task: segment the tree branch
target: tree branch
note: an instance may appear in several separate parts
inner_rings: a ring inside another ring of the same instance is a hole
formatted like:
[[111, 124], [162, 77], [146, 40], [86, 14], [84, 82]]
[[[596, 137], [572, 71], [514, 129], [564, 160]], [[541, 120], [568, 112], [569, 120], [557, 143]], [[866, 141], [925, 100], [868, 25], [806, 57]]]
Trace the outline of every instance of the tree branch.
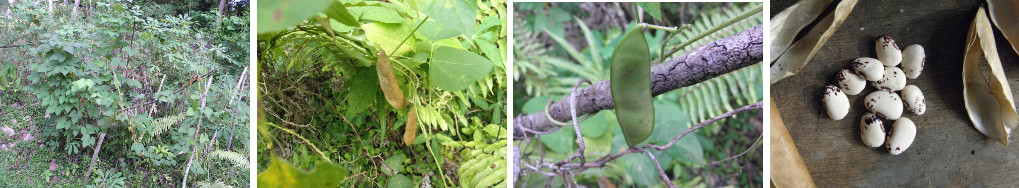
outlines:
[[[652, 95], [656, 96], [676, 89], [702, 82], [726, 73], [738, 70], [744, 67], [760, 63], [763, 59], [763, 30], [760, 24], [738, 34], [709, 43], [685, 54], [652, 67]], [[604, 80], [577, 92], [573, 92], [563, 99], [576, 98], [576, 114], [579, 116], [597, 113], [598, 111], [614, 109], [609, 86], [609, 80]], [[557, 127], [546, 115], [546, 110], [536, 113], [518, 116], [514, 119], [515, 125], [514, 139], [519, 140], [538, 132], [544, 132]], [[549, 116], [557, 121], [572, 120], [569, 102], [560, 101], [547, 107]]]

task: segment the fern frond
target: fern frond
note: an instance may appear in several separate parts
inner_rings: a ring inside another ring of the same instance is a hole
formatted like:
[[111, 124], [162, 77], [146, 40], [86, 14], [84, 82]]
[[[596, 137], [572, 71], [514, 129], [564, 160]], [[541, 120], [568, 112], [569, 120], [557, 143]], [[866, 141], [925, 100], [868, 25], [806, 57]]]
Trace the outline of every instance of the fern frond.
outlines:
[[555, 80], [552, 78], [556, 73], [550, 69], [551, 65], [547, 64], [545, 59], [551, 58], [546, 55], [549, 50], [539, 38], [539, 34], [531, 32], [529, 28], [524, 28], [521, 23], [514, 26], [513, 34], [514, 38], [513, 53], [515, 62], [513, 68], [514, 73], [513, 77], [515, 81], [525, 83], [525, 92], [530, 95], [539, 96], [543, 94], [545, 88], [549, 88], [547, 83]]
[[763, 87], [762, 78], [762, 64], [757, 64], [707, 80], [697, 84], [679, 89], [675, 91], [678, 99], [678, 105], [687, 112], [692, 121], [691, 125], [725, 113], [738, 107], [753, 103], [761, 100], [757, 93], [759, 88]]
[[209, 153], [209, 158], [213, 158], [213, 159], [217, 158], [225, 160], [231, 162], [237, 166], [239, 166], [245, 169], [249, 169], [249, 165], [247, 157], [243, 154], [235, 152], [229, 151], [219, 150], [214, 151]]
[[464, 143], [467, 148], [462, 152], [464, 159], [471, 159], [461, 163], [458, 172], [458, 177], [462, 187], [488, 187], [505, 184], [506, 174], [506, 160], [504, 156], [506, 156], [506, 139], [493, 144], [489, 144], [482, 142], [475, 141]]
[[199, 182], [198, 185], [199, 188], [231, 188], [234, 186], [227, 185], [221, 182], [217, 181], [215, 182]]
[[152, 136], [155, 137], [159, 135], [169, 129], [170, 126], [174, 125], [179, 123], [185, 119], [185, 117], [184, 113], [178, 113], [180, 114], [168, 116], [156, 119], [152, 124], [153, 129], [152, 130]]
[[[679, 34], [675, 36], [670, 44], [675, 45], [686, 41], [704, 32], [708, 31], [712, 28], [740, 15], [740, 14], [756, 7], [756, 5], [752, 3], [742, 7], [736, 6], [728, 9], [723, 8], [702, 12], [700, 18], [693, 22], [692, 26], [689, 30], [683, 31]], [[762, 23], [762, 16], [752, 16], [728, 27], [722, 29], [696, 41], [685, 47], [672, 56], [680, 55], [714, 41], [736, 34], [749, 28]]]

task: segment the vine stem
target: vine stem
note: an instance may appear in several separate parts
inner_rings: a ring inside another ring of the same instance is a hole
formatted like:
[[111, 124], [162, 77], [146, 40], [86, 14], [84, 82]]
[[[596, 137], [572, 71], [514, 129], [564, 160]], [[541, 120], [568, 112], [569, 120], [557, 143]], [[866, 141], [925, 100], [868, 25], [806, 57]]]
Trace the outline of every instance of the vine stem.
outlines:
[[425, 21], [427, 21], [430, 16], [426, 16], [415, 28], [411, 33], [406, 36], [396, 48], [389, 52], [391, 52], [395, 54], [393, 55], [397, 55], [394, 53], [409, 39], [409, 37], [413, 36], [414, 33], [422, 26]]
[[678, 27], [670, 27], [662, 26], [646, 23], [638, 23], [636, 26], [644, 28], [648, 28], [662, 30], [675, 33], [675, 32], [679, 31], [680, 28]]
[[691, 38], [675, 47], [672, 50], [662, 57], [668, 57], [672, 55], [681, 49], [692, 44], [692, 43], [697, 41], [724, 28], [725, 28], [734, 24], [751, 16], [761, 12], [763, 9], [763, 4], [743, 13], [742, 14], [712, 28], [707, 31], [702, 32], [698, 35], [692, 38]]
[[[305, 138], [299, 134], [289, 129], [273, 124], [275, 123], [268, 122], [264, 122], [267, 124], [273, 127], [281, 130], [297, 137], [303, 141], [307, 144], [312, 147], [312, 149], [316, 151], [323, 159], [328, 159], [322, 151], [318, 149], [315, 145]], [[328, 161], [330, 160], [325, 160]]]

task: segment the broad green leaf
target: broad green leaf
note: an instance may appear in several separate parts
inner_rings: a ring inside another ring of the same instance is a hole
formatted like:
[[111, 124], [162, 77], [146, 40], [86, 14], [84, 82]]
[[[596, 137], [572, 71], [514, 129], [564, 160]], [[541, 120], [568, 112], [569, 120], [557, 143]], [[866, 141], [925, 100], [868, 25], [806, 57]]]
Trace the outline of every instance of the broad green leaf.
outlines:
[[491, 61], [474, 53], [469, 51], [446, 47], [440, 47], [433, 52], [428, 75], [432, 84], [438, 88], [449, 91], [459, 91], [465, 89], [471, 84], [486, 76], [492, 69], [493, 65]]
[[660, 22], [662, 22], [660, 4], [659, 2], [637, 2], [637, 3], [643, 10], [649, 14], [656, 20]]
[[[690, 120], [685, 112], [678, 106], [675, 103], [667, 102], [655, 103], [655, 128], [649, 142], [658, 145], [664, 145], [683, 132], [687, 130]], [[704, 153], [697, 134], [690, 133], [682, 138], [672, 147], [665, 151], [666, 155], [678, 157], [681, 160], [689, 162], [702, 163]]]
[[544, 135], [541, 138], [541, 142], [547, 146], [551, 151], [559, 153], [569, 153], [573, 151], [576, 145], [576, 136], [574, 130], [572, 126], [565, 126], [553, 133]]
[[333, 31], [334, 30], [336, 32], [349, 32], [355, 29], [353, 26], [343, 24], [339, 22], [334, 19], [330, 19], [330, 25]]
[[400, 188], [415, 187], [415, 185], [410, 179], [403, 175], [397, 175], [393, 177], [392, 177], [387, 184], [387, 188]]
[[610, 117], [612, 114], [608, 112], [600, 112], [589, 118], [586, 120], [579, 123], [583, 136], [587, 138], [595, 138], [600, 137], [606, 133], [608, 129], [609, 125], [616, 125], [615, 118]]
[[[478, 38], [477, 37], [474, 43], [474, 44], [478, 44], [478, 48], [480, 48], [482, 52], [485, 52], [485, 57], [486, 57], [493, 62], [502, 62], [502, 53], [499, 53], [499, 48], [495, 46], [492, 42], [486, 39], [485, 40]], [[485, 33], [486, 35], [492, 33]]]
[[352, 16], [348, 10], [343, 4], [342, 2], [338, 1], [334, 1], [327, 9], [323, 11], [330, 19], [336, 20], [345, 25], [350, 26], [355, 26], [359, 25], [356, 19]]
[[468, 38], [472, 38], [472, 32], [474, 31], [476, 10], [475, 1], [469, 0], [421, 0], [419, 6], [426, 15], [440, 23], [444, 24], [448, 27], [459, 32]]
[[369, 20], [378, 22], [389, 23], [404, 23], [407, 19], [399, 14], [399, 12], [385, 7], [375, 6], [359, 6], [357, 7], [351, 7], [353, 14], [357, 15], [359, 19], [364, 20]]
[[96, 139], [89, 134], [83, 134], [82, 139], [81, 137], [82, 142], [82, 146], [90, 146], [94, 144], [95, 144]]
[[437, 49], [443, 47], [448, 47], [465, 50], [467, 49], [459, 42], [458, 38], [449, 38], [437, 41], [433, 41], [432, 46], [434, 52], [436, 48]]
[[399, 153], [385, 160], [383, 164], [383, 172], [388, 176], [392, 176], [399, 173], [403, 167], [403, 162], [406, 157], [403, 153]]
[[423, 36], [434, 41], [455, 37], [461, 34], [461, 33], [431, 19], [427, 20], [417, 32]]
[[137, 154], [143, 153], [145, 151], [145, 147], [140, 143], [135, 142], [135, 143], [132, 144], [132, 151], [133, 151]]
[[347, 113], [356, 114], [361, 112], [367, 109], [369, 105], [373, 104], [379, 90], [378, 78], [374, 68], [370, 67], [361, 67], [345, 82], [348, 83], [347, 88], [348, 93], [346, 97], [347, 107]]
[[378, 22], [362, 25], [362, 27], [365, 31], [368, 40], [374, 43], [387, 52], [391, 52], [389, 56], [400, 56], [408, 53], [415, 44], [416, 39], [412, 36], [397, 50], [393, 50], [412, 32], [413, 28], [409, 27], [410, 24], [404, 23], [381, 23]]
[[545, 95], [543, 96], [537, 96], [530, 99], [525, 102], [521, 108], [522, 113], [526, 114], [530, 114], [539, 112], [544, 109], [548, 99], [552, 97], [550, 96]]
[[257, 32], [262, 33], [282, 29], [296, 25], [327, 8], [334, 0], [306, 0], [302, 1], [290, 0], [264, 0], [259, 2], [257, 19], [259, 20], [258, 25]]
[[345, 179], [348, 173], [347, 169], [325, 161], [321, 161], [317, 162], [316, 168], [310, 172], [305, 172], [284, 161], [273, 156], [268, 168], [264, 171], [259, 173], [258, 178], [257, 186], [273, 188], [282, 187], [338, 187], [341, 181]]

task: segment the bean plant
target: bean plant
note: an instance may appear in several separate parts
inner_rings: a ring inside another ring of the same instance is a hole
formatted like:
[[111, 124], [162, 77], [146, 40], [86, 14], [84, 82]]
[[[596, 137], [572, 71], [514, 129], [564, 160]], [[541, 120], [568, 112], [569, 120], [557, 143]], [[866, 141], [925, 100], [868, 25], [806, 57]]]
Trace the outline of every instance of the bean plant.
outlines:
[[[193, 10], [189, 13], [169, 15], [156, 15], [149, 12], [156, 3], [125, 0], [108, 0], [82, 4], [80, 9], [64, 4], [51, 10], [44, 4], [20, 1], [11, 7], [11, 15], [0, 18], [1, 35], [0, 44], [14, 44], [23, 45], [0, 55], [24, 54], [15, 58], [5, 57], [0, 62], [6, 67], [10, 65], [21, 66], [12, 71], [24, 79], [11, 85], [23, 85], [23, 92], [31, 95], [32, 105], [41, 109], [34, 124], [39, 128], [38, 138], [43, 148], [59, 151], [55, 158], [85, 158], [82, 165], [54, 161], [52, 165], [77, 166], [74, 170], [86, 177], [78, 186], [192, 186], [203, 184], [247, 185], [247, 178], [237, 174], [247, 174], [248, 107], [247, 86], [247, 15], [235, 16], [216, 15], [218, 11]], [[20, 90], [0, 95], [21, 94]]]
[[445, 187], [506, 186], [506, 167], [506, 63], [506, 1], [434, 0], [403, 1], [317, 0], [298, 4], [281, 1], [260, 1], [258, 33], [259, 135], [259, 186], [344, 185], [358, 187], [404, 187], [429, 186]]

